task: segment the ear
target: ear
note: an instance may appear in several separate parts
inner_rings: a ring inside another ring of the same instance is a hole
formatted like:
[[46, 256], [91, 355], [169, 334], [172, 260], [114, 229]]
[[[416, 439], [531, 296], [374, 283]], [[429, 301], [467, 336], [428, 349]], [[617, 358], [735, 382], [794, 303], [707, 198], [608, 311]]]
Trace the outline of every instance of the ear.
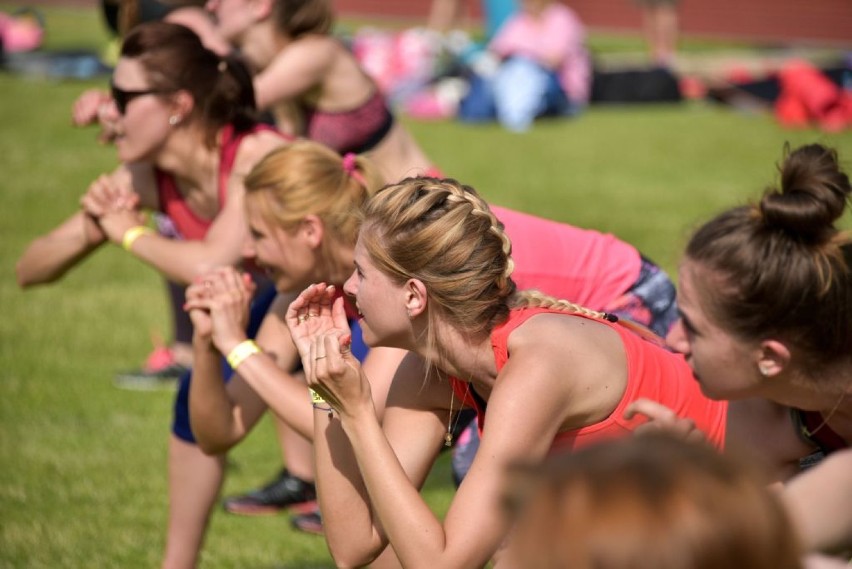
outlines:
[[302, 221], [299, 227], [299, 234], [312, 249], [318, 249], [322, 244], [324, 236], [324, 223], [317, 215], [307, 215]]
[[763, 377], [772, 377], [777, 375], [789, 366], [792, 358], [790, 351], [785, 344], [777, 340], [768, 339], [761, 341], [756, 360], [758, 370]]
[[428, 298], [426, 288], [422, 281], [418, 279], [409, 279], [405, 284], [405, 302], [407, 311], [410, 318], [413, 318], [425, 312]]
[[271, 15], [273, 6], [274, 0], [254, 0], [250, 6], [251, 13], [256, 21], [263, 21]]
[[172, 99], [173, 103], [172, 108], [172, 116], [177, 116], [180, 123], [184, 120], [191, 114], [194, 107], [194, 100], [191, 94], [185, 90], [179, 90], [173, 95]]

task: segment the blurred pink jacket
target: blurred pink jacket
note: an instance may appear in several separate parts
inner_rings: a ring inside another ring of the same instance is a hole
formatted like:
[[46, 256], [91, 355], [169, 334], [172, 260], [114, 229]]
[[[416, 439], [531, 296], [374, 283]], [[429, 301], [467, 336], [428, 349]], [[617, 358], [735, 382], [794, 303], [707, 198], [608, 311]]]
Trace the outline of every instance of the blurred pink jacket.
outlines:
[[571, 101], [578, 103], [588, 103], [591, 83], [591, 62], [585, 46], [586, 31], [583, 25], [573, 10], [558, 2], [553, 2], [544, 9], [539, 17], [534, 17], [523, 9], [510, 18], [499, 30], [489, 45], [489, 49], [503, 58], [513, 55], [522, 55], [533, 59], [556, 72], [561, 86]]

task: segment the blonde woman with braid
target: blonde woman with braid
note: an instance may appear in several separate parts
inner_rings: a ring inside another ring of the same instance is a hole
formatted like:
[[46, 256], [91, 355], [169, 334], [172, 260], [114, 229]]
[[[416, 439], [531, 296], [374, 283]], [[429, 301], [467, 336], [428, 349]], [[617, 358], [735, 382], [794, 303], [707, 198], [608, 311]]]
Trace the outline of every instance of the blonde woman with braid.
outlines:
[[[643, 423], [644, 418], [624, 419], [623, 410], [636, 397], [650, 397], [691, 419], [708, 440], [721, 447], [724, 436], [726, 405], [703, 397], [683, 359], [600, 314], [535, 293], [517, 291], [512, 278], [511, 245], [499, 221], [473, 189], [450, 179], [410, 178], [382, 190], [367, 202], [354, 254], [355, 271], [343, 287], [357, 304], [364, 341], [371, 347], [393, 347], [408, 351], [392, 382], [381, 422], [374, 406], [369, 373], [352, 355], [347, 317], [336, 287], [322, 283], [311, 285], [289, 307], [285, 320], [301, 356], [308, 382], [322, 400], [314, 404], [314, 443], [319, 497], [329, 548], [339, 566], [358, 566], [371, 562], [390, 544], [403, 567], [480, 567], [496, 556], [510, 528], [500, 514], [499, 497], [503, 487], [502, 474], [509, 463], [542, 461], [551, 452], [568, 451], [603, 439], [627, 435]], [[443, 522], [433, 514], [418, 492], [443, 445], [447, 443], [459, 408], [477, 407], [482, 445]]]

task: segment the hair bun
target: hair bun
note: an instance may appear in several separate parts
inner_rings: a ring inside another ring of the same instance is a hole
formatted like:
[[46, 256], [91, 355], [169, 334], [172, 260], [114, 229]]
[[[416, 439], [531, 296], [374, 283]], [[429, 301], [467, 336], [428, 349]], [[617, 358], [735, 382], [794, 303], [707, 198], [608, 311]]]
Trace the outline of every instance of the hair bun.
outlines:
[[766, 226], [779, 229], [811, 242], [825, 242], [835, 234], [834, 222], [842, 216], [851, 191], [848, 176], [840, 170], [836, 152], [818, 144], [811, 144], [789, 151], [781, 167], [781, 188], [768, 188], [761, 201], [759, 207]]

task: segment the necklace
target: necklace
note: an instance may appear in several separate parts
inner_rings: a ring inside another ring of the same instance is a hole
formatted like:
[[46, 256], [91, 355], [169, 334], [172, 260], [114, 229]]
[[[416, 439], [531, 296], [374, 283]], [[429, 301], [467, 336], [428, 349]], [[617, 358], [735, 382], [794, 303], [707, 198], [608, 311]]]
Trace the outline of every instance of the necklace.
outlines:
[[806, 436], [811, 437], [814, 435], [827, 425], [828, 422], [839, 408], [841, 404], [844, 400], [847, 394], [845, 391], [844, 391], [836, 402], [831, 410], [827, 415], [823, 416], [823, 421], [815, 428], [812, 431], [804, 427], [802, 429]]
[[[447, 447], [451, 447], [453, 440], [453, 432], [458, 425], [461, 414], [461, 405], [463, 401], [460, 402], [460, 406], [455, 418], [455, 422], [452, 424], [453, 414], [453, 407], [455, 391], [451, 383], [451, 396], [450, 407], [447, 424], [447, 431], [444, 437], [445, 445]], [[466, 400], [470, 389], [470, 384], [468, 381], [465, 396]]]

